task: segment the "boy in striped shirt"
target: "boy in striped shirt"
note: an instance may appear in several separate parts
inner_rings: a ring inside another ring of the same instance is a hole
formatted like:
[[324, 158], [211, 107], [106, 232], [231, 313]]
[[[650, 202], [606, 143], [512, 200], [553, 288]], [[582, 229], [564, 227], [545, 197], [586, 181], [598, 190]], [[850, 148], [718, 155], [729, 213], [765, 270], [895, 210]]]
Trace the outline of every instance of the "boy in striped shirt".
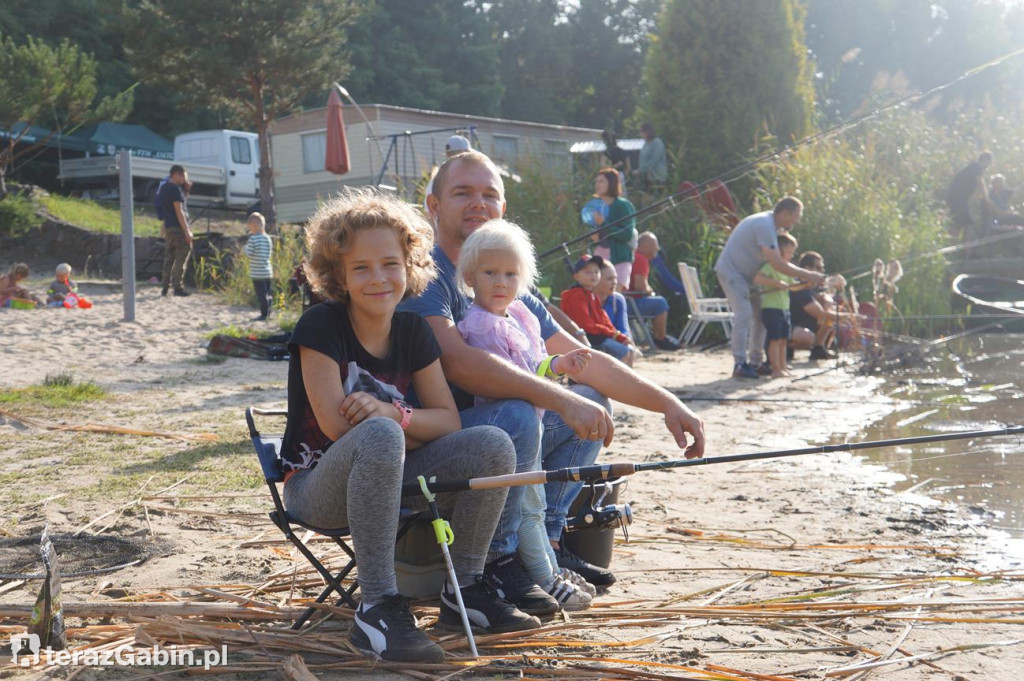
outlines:
[[272, 295], [272, 280], [273, 274], [271, 261], [272, 247], [271, 237], [265, 232], [265, 218], [260, 212], [254, 212], [248, 217], [247, 226], [251, 235], [245, 247], [244, 251], [248, 258], [249, 271], [260, 310], [260, 316], [257, 320], [264, 321], [269, 317]]

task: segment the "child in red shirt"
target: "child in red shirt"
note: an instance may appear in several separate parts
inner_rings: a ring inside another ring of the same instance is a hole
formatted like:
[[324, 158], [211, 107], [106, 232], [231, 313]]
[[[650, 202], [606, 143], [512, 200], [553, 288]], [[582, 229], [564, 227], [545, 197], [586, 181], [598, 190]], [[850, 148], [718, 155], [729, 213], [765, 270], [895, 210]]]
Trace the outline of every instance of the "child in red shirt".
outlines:
[[562, 292], [560, 305], [563, 311], [578, 325], [585, 331], [592, 346], [605, 352], [631, 366], [636, 358], [642, 355], [627, 335], [618, 331], [613, 325], [594, 290], [600, 280], [604, 259], [599, 256], [583, 255], [573, 267], [573, 278], [578, 284]]

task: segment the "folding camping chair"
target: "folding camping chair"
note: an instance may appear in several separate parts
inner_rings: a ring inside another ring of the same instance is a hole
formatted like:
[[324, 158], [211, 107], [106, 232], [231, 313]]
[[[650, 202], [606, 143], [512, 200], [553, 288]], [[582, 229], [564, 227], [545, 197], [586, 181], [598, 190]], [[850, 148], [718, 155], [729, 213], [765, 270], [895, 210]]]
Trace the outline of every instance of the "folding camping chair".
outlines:
[[627, 317], [634, 339], [642, 342], [651, 348], [655, 348], [653, 332], [650, 321], [653, 317], [643, 315], [635, 299], [628, 291], [623, 294], [627, 304]]
[[697, 270], [683, 262], [679, 262], [678, 267], [690, 310], [690, 317], [678, 338], [680, 344], [690, 345], [696, 343], [708, 323], [721, 323], [726, 337], [730, 339], [733, 319], [733, 313], [726, 298], [708, 298], [704, 297]]
[[[286, 416], [287, 412], [283, 410], [266, 410], [250, 407], [245, 412], [247, 426], [274, 504], [274, 511], [269, 514], [270, 519], [325, 580], [327, 585], [315, 600], [316, 605], [322, 603], [335, 591], [340, 597], [336, 603], [337, 607], [344, 604], [354, 609], [358, 606], [352, 595], [359, 586], [354, 579], [348, 587], [343, 587], [342, 583], [356, 567], [356, 555], [345, 539], [350, 535], [348, 527], [329, 529], [312, 526], [290, 515], [284, 507], [277, 485], [285, 480], [281, 457], [282, 435], [271, 436], [263, 435], [256, 429], [253, 415], [270, 416]], [[349, 559], [346, 565], [333, 575], [293, 531], [293, 525], [330, 538], [348, 555]], [[400, 512], [398, 538], [403, 537], [412, 525], [422, 514], [403, 508]], [[297, 630], [316, 612], [317, 608], [312, 606], [305, 610], [290, 628]]]

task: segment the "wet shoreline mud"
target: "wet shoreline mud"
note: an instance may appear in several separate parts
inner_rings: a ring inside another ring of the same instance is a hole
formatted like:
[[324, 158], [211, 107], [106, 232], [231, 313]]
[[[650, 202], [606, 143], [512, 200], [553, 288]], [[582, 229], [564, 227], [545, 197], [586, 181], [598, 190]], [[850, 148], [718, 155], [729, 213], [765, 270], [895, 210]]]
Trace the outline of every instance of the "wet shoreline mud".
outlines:
[[[503, 657], [470, 674], [490, 677], [500, 673], [545, 678], [1012, 679], [1024, 668], [1024, 569], [1000, 551], [987, 517], [929, 497], [909, 479], [863, 457], [840, 453], [635, 473], [618, 500], [630, 502], [634, 518], [628, 542], [618, 539], [611, 566], [620, 580], [586, 612], [561, 615], [530, 636], [480, 640], [481, 654]], [[38, 385], [48, 373], [70, 372], [77, 380], [93, 380], [109, 394], [101, 400], [53, 409], [36, 403], [0, 402], [0, 459], [7, 499], [0, 540], [32, 534], [46, 522], [54, 533], [102, 534], [160, 546], [143, 564], [63, 584], [67, 603], [138, 604], [139, 611], [113, 620], [69, 618], [82, 643], [116, 635], [137, 643], [146, 639], [197, 642], [200, 631], [214, 616], [146, 615], [154, 604], [205, 603], [211, 611], [247, 598], [268, 608], [298, 606], [302, 589], [292, 590], [293, 557], [265, 516], [271, 506], [242, 424], [242, 410], [284, 405], [286, 363], [208, 359], [202, 347], [203, 336], [223, 325], [245, 326], [256, 312], [207, 297], [161, 298], [157, 289], [142, 288], [135, 323], [120, 322], [120, 294], [98, 288], [91, 311], [1, 311], [7, 352], [0, 355], [0, 374], [6, 387]], [[853, 439], [896, 408], [877, 380], [834, 370], [802, 381], [742, 381], [726, 377], [730, 359], [725, 351], [657, 354], [641, 360], [638, 371], [676, 393], [703, 398], [690, 403], [706, 422], [709, 457]], [[283, 660], [302, 651], [309, 669], [320, 678], [351, 678], [353, 671], [337, 671], [330, 664], [364, 664], [344, 644], [347, 620], [343, 614], [305, 636], [337, 652], [332, 655], [299, 650], [291, 639], [268, 639], [260, 647], [228, 639], [237, 673], [277, 676]], [[616, 404], [616, 439], [598, 460], [607, 463], [681, 459], [659, 416]], [[39, 583], [0, 578], [0, 609], [32, 604]], [[221, 624], [201, 631], [218, 646], [228, 631], [281, 631], [288, 621]], [[147, 434], [54, 430], [69, 425], [119, 426]], [[0, 637], [5, 637], [24, 623], [12, 614], [0, 614]], [[797, 376], [819, 373], [823, 368], [797, 353]], [[467, 655], [463, 641], [444, 634], [451, 659]], [[415, 608], [429, 627], [438, 612], [430, 603]], [[425, 672], [438, 679], [461, 667]], [[381, 669], [366, 674], [401, 676]], [[86, 668], [83, 679], [102, 672]]]

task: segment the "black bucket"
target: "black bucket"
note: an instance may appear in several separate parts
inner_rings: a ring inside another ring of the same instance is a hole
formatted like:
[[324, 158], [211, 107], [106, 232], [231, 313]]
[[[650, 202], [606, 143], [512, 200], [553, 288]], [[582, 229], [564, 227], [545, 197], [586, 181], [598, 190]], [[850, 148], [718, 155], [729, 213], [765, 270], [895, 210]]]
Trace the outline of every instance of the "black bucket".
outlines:
[[[620, 526], [631, 524], [631, 513], [628, 504], [618, 504], [619, 493], [625, 486], [625, 479], [618, 478], [610, 480], [586, 483], [575, 499], [569, 510], [567, 524], [584, 528], [565, 532], [562, 538], [568, 548], [576, 555], [591, 564], [606, 568], [610, 566], [615, 537]], [[602, 517], [619, 519], [615, 523], [601, 522]], [[587, 527], [588, 522], [594, 522], [596, 516], [597, 526]], [[597, 513], [589, 513], [591, 507], [596, 507]]]

